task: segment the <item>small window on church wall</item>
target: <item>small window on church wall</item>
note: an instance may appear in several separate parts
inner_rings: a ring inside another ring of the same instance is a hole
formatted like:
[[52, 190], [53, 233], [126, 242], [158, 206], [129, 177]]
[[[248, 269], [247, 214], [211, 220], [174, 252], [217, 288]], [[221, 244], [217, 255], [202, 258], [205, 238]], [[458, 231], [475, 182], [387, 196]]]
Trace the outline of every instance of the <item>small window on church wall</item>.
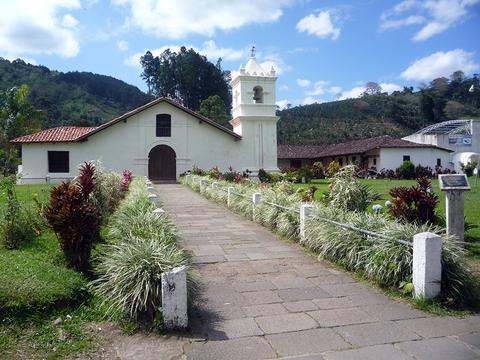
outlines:
[[171, 135], [171, 115], [169, 114], [157, 114], [156, 117], [156, 136], [159, 137], [170, 137]]
[[69, 151], [48, 151], [48, 173], [69, 173]]
[[263, 96], [264, 96], [263, 92], [263, 88], [259, 86], [257, 86], [253, 88], [254, 95], [253, 97], [254, 103], [263, 103]]

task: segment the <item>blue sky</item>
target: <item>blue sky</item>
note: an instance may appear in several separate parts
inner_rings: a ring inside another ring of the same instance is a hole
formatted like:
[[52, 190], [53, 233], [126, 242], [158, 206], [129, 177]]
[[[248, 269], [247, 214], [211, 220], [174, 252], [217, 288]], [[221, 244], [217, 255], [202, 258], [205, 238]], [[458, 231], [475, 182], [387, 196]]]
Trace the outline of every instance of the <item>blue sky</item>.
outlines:
[[214, 62], [222, 56], [224, 68], [234, 71], [247, 59], [249, 47], [256, 45], [257, 59], [267, 67], [274, 65], [279, 74], [277, 100], [281, 106], [290, 103], [294, 105], [328, 101], [359, 96], [367, 80], [378, 82], [387, 91], [418, 85], [440, 76], [447, 76], [457, 69], [471, 74], [480, 72], [480, 0], [416, 0], [390, 1], [382, 0], [333, 1], [313, 0], [84, 0], [0, 0], [0, 56], [10, 59], [20, 58], [61, 71], [88, 71], [113, 76], [146, 90], [139, 72], [138, 57], [148, 49], [157, 54], [167, 47], [175, 49], [183, 45], [195, 48]]

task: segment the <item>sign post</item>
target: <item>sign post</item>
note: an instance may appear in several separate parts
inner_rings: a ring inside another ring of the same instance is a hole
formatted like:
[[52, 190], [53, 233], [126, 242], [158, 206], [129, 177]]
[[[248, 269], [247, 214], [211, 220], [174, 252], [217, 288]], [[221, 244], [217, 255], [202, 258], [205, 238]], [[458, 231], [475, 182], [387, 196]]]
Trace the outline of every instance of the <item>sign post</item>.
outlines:
[[458, 241], [464, 241], [464, 192], [470, 190], [467, 178], [465, 174], [444, 174], [439, 176], [439, 185], [441, 190], [446, 192], [446, 213], [447, 235], [456, 237]]

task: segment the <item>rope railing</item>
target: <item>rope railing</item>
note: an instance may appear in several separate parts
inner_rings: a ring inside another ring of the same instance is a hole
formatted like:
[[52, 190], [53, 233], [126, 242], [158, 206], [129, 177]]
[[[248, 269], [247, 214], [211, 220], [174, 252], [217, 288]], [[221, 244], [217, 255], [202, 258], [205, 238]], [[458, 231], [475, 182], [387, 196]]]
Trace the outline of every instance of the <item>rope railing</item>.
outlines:
[[314, 219], [332, 224], [337, 226], [364, 234], [373, 237], [385, 240], [392, 240], [405, 245], [412, 246], [414, 245], [412, 243], [405, 240], [395, 239], [382, 234], [367, 230], [359, 228], [355, 226], [338, 222], [333, 220], [314, 215], [310, 218]]
[[299, 215], [300, 211], [297, 209], [295, 209], [287, 207], [267, 201], [263, 201], [263, 203], [264, 203], [271, 206], [275, 207], [282, 210], [291, 212], [298, 213]]

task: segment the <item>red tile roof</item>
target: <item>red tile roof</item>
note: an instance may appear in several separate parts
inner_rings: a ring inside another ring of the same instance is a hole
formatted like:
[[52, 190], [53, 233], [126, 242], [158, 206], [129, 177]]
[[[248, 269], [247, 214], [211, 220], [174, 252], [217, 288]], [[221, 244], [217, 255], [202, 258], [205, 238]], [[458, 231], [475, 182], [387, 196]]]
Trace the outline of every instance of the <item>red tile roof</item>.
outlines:
[[26, 143], [32, 143], [55, 142], [73, 142], [77, 141], [82, 137], [90, 133], [96, 129], [96, 127], [85, 127], [65, 126], [48, 129], [35, 133], [23, 136], [17, 138], [12, 140], [11, 143], [17, 144]]
[[162, 102], [166, 102], [179, 109], [190, 114], [198, 119], [201, 124], [203, 122], [216, 128], [232, 136], [236, 141], [242, 138], [240, 135], [208, 118], [201, 115], [177, 103], [170, 98], [160, 97], [146, 104], [128, 112], [112, 120], [97, 127], [59, 127], [45, 130], [38, 133], [22, 136], [11, 141], [11, 143], [17, 144], [22, 143], [55, 142], [73, 142], [83, 140], [94, 134], [107, 128], [140, 112]]
[[325, 145], [279, 145], [277, 151], [279, 159], [312, 159], [326, 157], [330, 157], [354, 154], [361, 154], [377, 148], [436, 148], [442, 150], [452, 152], [450, 150], [427, 144], [420, 144], [386, 135], [378, 137], [352, 141], [344, 143]]

